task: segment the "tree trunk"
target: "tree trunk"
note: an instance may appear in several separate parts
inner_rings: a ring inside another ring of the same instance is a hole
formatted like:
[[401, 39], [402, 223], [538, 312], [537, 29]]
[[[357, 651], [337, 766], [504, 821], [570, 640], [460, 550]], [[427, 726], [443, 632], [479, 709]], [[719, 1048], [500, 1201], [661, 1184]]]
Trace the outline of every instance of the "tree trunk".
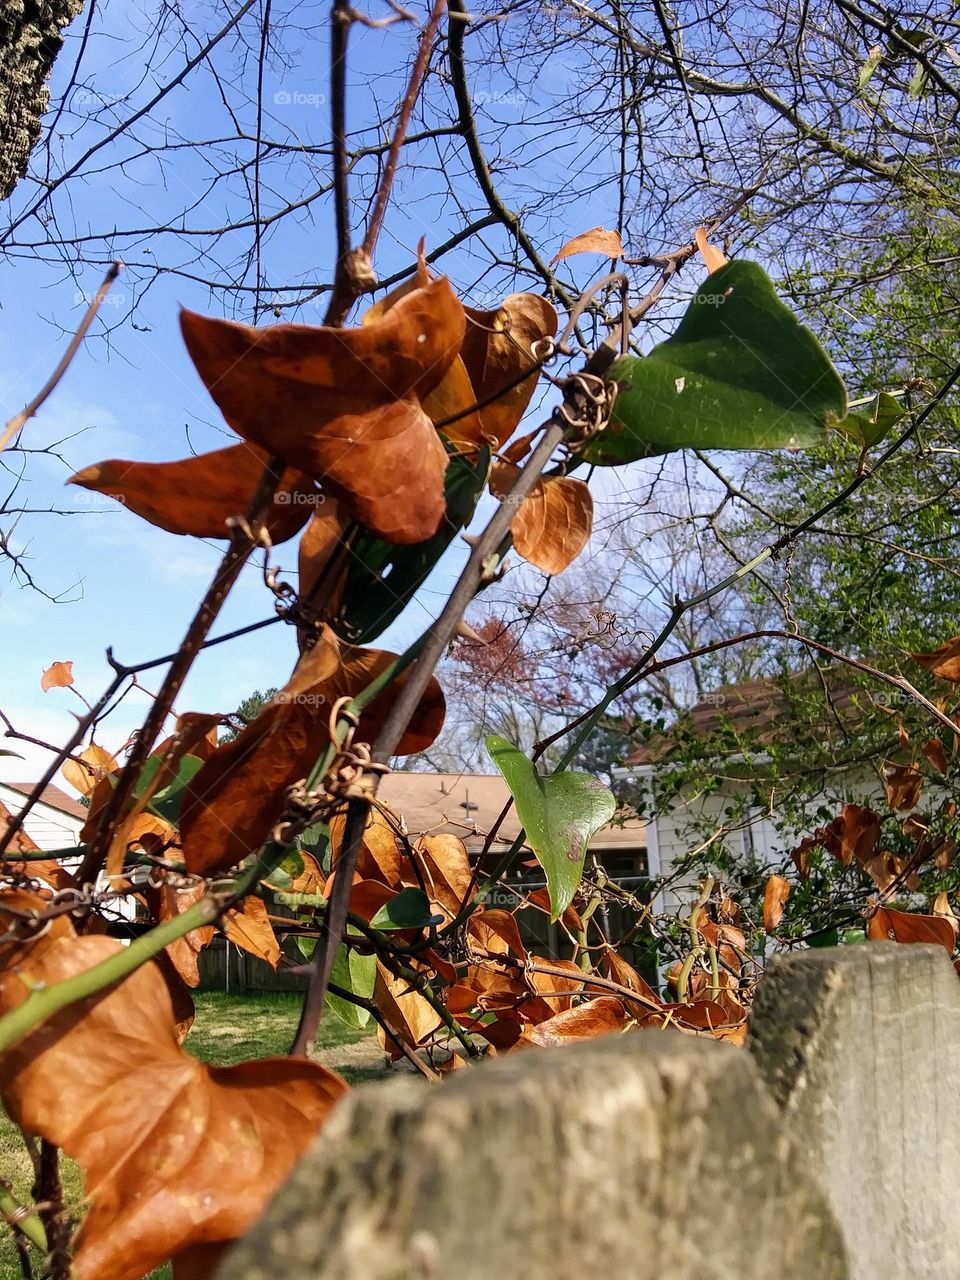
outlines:
[[62, 46], [62, 30], [82, 8], [83, 0], [7, 0], [0, 9], [0, 199], [8, 196], [26, 171], [30, 155], [40, 136], [41, 119], [49, 104], [49, 91], [46, 82], [56, 57]]

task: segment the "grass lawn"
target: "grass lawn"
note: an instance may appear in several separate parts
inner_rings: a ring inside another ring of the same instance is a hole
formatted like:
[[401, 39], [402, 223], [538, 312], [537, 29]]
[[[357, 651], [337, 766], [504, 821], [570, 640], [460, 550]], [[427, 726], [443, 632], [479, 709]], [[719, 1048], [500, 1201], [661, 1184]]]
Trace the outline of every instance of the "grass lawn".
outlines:
[[[216, 1065], [229, 1065], [251, 1058], [285, 1054], [294, 1038], [302, 997], [286, 993], [261, 993], [239, 996], [210, 991], [196, 995], [196, 1020], [184, 1046], [201, 1060]], [[372, 1032], [356, 1032], [327, 1011], [319, 1035], [320, 1058], [354, 1084], [384, 1075], [384, 1057]], [[15, 1193], [21, 1201], [29, 1200], [31, 1180], [30, 1162], [15, 1127], [0, 1110], [0, 1176], [13, 1184]], [[9, 1230], [0, 1224], [0, 1280], [21, 1280], [22, 1274]], [[63, 1184], [68, 1203], [78, 1203], [83, 1192], [79, 1170], [70, 1160], [62, 1160]], [[167, 1266], [154, 1273], [154, 1280], [167, 1280], [171, 1271]]]

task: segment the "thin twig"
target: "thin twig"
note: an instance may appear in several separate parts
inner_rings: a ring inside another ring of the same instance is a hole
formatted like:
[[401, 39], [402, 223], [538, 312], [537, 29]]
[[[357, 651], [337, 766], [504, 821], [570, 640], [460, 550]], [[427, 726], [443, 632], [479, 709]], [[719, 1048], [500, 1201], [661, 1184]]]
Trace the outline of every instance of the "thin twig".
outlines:
[[17, 414], [7, 422], [0, 440], [0, 452], [2, 452], [30, 418], [34, 416], [57, 386], [74, 358], [102, 303], [123, 265], [116, 260], [108, 270], [68, 346], [50, 377], [34, 398]]

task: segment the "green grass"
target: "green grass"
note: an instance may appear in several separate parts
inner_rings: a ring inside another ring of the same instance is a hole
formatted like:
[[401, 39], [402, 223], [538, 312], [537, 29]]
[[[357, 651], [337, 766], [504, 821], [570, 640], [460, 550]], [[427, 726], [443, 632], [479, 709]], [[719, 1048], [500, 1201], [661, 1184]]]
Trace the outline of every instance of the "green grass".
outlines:
[[[198, 1058], [213, 1065], [224, 1066], [253, 1058], [286, 1054], [297, 1027], [302, 997], [292, 993], [259, 993], [240, 996], [208, 991], [196, 995], [196, 1020], [184, 1046]], [[385, 1073], [383, 1056], [371, 1031], [357, 1032], [328, 1012], [322, 1023], [318, 1041], [319, 1057], [353, 1084], [380, 1077]], [[15, 1195], [23, 1202], [29, 1202], [32, 1170], [18, 1130], [0, 1109], [0, 1176], [13, 1184]], [[22, 1274], [10, 1232], [0, 1224], [0, 1280], [21, 1280]], [[82, 1179], [76, 1164], [64, 1158], [62, 1162], [62, 1180], [67, 1204], [78, 1205], [82, 1195]], [[153, 1273], [151, 1280], [169, 1280], [170, 1267], [164, 1267]]]

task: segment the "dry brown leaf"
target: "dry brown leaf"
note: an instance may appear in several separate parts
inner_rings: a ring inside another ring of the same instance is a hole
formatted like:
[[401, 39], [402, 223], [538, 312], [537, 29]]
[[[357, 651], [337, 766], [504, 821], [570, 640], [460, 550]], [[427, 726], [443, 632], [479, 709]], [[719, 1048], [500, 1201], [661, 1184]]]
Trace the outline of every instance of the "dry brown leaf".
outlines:
[[938, 772], [945, 776], [948, 772], [948, 762], [944, 746], [941, 739], [933, 737], [927, 740], [921, 747], [922, 753]]
[[[458, 836], [450, 834], [423, 835], [413, 847], [413, 856], [422, 876], [424, 889], [432, 905], [450, 920], [456, 916], [469, 896], [474, 896], [475, 887], [465, 845]], [[419, 886], [419, 880], [408, 872], [405, 879], [408, 884]]]
[[[74, 1240], [73, 1274], [80, 1280], [136, 1280], [169, 1258], [200, 1247], [208, 1249], [241, 1236], [260, 1214], [347, 1086], [329, 1069], [305, 1059], [277, 1058], [211, 1069], [179, 1048], [169, 993], [158, 968], [152, 962], [135, 971], [119, 987], [56, 1013], [0, 1058], [3, 1105], [15, 1123], [60, 1147], [82, 1167], [88, 1211]], [[79, 973], [122, 950], [122, 943], [105, 937], [77, 937], [62, 919], [43, 939], [23, 947], [0, 978], [0, 1014], [19, 1005], [28, 993], [22, 979], [51, 984]]]
[[[379, 881], [395, 891], [399, 890], [403, 881], [404, 854], [394, 828], [379, 806], [370, 808], [355, 871], [360, 878]], [[332, 855], [331, 865], [335, 870], [342, 844], [347, 818], [346, 813], [339, 813], [330, 818], [329, 826]]]
[[[68, 482], [107, 495], [152, 524], [174, 534], [226, 539], [230, 532], [226, 523], [232, 517], [244, 517], [268, 459], [268, 453], [245, 442], [234, 446], [172, 462], [151, 463], [112, 459], [91, 465], [73, 475]], [[309, 475], [288, 467], [284, 472], [264, 523], [274, 544], [285, 542], [302, 528], [322, 497]]]
[[544, 1008], [544, 1017], [531, 1016], [528, 1009], [524, 1009], [525, 1020], [541, 1022], [572, 1007], [573, 996], [584, 990], [589, 978], [573, 960], [550, 959], [537, 962], [550, 970], [542, 973], [536, 966], [530, 970], [531, 984], [539, 996], [538, 1004]]
[[553, 1047], [577, 1040], [590, 1039], [615, 1031], [621, 1031], [630, 1026], [633, 1020], [618, 998], [610, 996], [601, 996], [571, 1007], [538, 1024], [525, 1024], [517, 1046]]
[[[309, 773], [329, 741], [330, 709], [341, 696], [354, 696], [395, 659], [391, 653], [341, 644], [327, 627], [319, 642], [303, 655], [286, 686], [267, 703], [256, 718], [233, 741], [223, 744], [187, 785], [181, 810], [180, 829], [186, 866], [192, 874], [209, 874], [234, 866], [264, 843], [284, 810], [286, 790]], [[444, 722], [444, 700], [439, 684], [433, 679], [396, 751], [400, 755], [421, 751], [432, 743]], [[368, 707], [361, 720], [358, 740], [372, 742], [409, 674], [409, 669]]]
[[[414, 1048], [423, 1043], [442, 1022], [441, 1016], [419, 992], [412, 988], [407, 980], [395, 976], [378, 961], [373, 1000], [378, 1010], [385, 1018], [389, 1026], [409, 1047]], [[403, 1055], [393, 1040], [386, 1036], [381, 1027], [379, 1033], [380, 1043], [391, 1058], [395, 1060]]]
[[575, 236], [564, 245], [552, 260], [551, 266], [572, 255], [585, 252], [598, 253], [612, 259], [619, 259], [624, 253], [620, 232], [607, 230], [599, 226]]
[[41, 690], [45, 692], [52, 688], [71, 686], [75, 683], [73, 673], [73, 660], [69, 661], [57, 661], [43, 671], [40, 682]]
[[767, 933], [773, 933], [781, 921], [791, 890], [790, 882], [784, 877], [774, 874], [769, 877], [765, 885], [763, 907], [763, 918], [764, 928]]
[[88, 747], [76, 754], [76, 759], [66, 759], [60, 771], [67, 782], [84, 796], [90, 796], [99, 782], [119, 770], [119, 765], [112, 753], [92, 742]]
[[607, 977], [643, 997], [650, 1003], [660, 1005], [660, 1001], [656, 994], [643, 977], [611, 947], [604, 952], [600, 965], [602, 973]]
[[[197, 929], [169, 944], [165, 950], [174, 969], [188, 987], [196, 988], [200, 982], [199, 955], [202, 950], [215, 936], [216, 930], [212, 924]], [[158, 923], [163, 923], [181, 914], [200, 900], [206, 893], [206, 885], [197, 885], [182, 889], [165, 881], [158, 887], [146, 890], [147, 901]]]
[[796, 867], [799, 876], [802, 881], [806, 881], [809, 875], [810, 859], [810, 852], [821, 845], [821, 841], [816, 837], [806, 837], [791, 851], [790, 856]]
[[279, 967], [281, 950], [264, 903], [261, 899], [251, 895], [244, 899], [241, 907], [232, 909], [223, 915], [222, 926], [227, 939], [241, 949], [270, 965], [275, 970]]
[[891, 939], [900, 943], [929, 943], [942, 946], [952, 955], [955, 942], [954, 928], [943, 916], [904, 912], [881, 906], [870, 918], [868, 928], [869, 939]]
[[855, 860], [863, 866], [876, 852], [881, 832], [881, 821], [879, 815], [870, 808], [852, 804], [846, 804], [838, 817], [817, 832], [816, 839], [828, 852], [839, 858], [844, 866], [848, 866]]
[[939, 678], [952, 682], [960, 682], [960, 635], [948, 641], [935, 651], [911, 653], [912, 658], [927, 670]]
[[914, 808], [918, 802], [922, 787], [923, 778], [922, 773], [916, 764], [902, 765], [887, 761], [884, 765], [882, 771], [888, 803], [894, 811], [905, 811]]
[[[556, 574], [563, 572], [582, 551], [591, 536], [593, 517], [593, 501], [589, 486], [576, 478], [562, 477], [541, 477], [520, 504], [511, 522], [511, 531], [515, 548], [522, 557], [545, 573]], [[508, 463], [497, 462], [491, 470], [490, 491], [494, 496], [510, 500], [509, 493], [520, 469]]]
[[[520, 906], [529, 905], [546, 914], [552, 916], [552, 908], [548, 891], [545, 887], [528, 893], [525, 900]], [[560, 918], [560, 922], [571, 934], [578, 935], [584, 930], [584, 923], [578, 911], [571, 904], [563, 913]]]
[[725, 265], [728, 259], [721, 249], [710, 244], [707, 238], [707, 229], [702, 226], [696, 229], [695, 240], [698, 250], [707, 270], [711, 274]]
[[351, 329], [278, 325], [259, 329], [182, 312], [181, 326], [190, 356], [229, 425], [243, 437], [314, 477], [364, 526], [393, 543], [418, 543], [433, 536], [445, 513], [444, 475], [448, 455], [422, 403], [459, 354], [466, 326], [465, 311], [445, 278], [411, 290], [372, 323]]
[[298, 552], [299, 584], [298, 592], [301, 601], [306, 602], [308, 607], [318, 609], [322, 606], [322, 616], [328, 618], [335, 616], [341, 601], [350, 565], [347, 557], [335, 572], [328, 569], [333, 556], [343, 544], [343, 537], [348, 521], [335, 500], [328, 498], [314, 513], [301, 538]]

